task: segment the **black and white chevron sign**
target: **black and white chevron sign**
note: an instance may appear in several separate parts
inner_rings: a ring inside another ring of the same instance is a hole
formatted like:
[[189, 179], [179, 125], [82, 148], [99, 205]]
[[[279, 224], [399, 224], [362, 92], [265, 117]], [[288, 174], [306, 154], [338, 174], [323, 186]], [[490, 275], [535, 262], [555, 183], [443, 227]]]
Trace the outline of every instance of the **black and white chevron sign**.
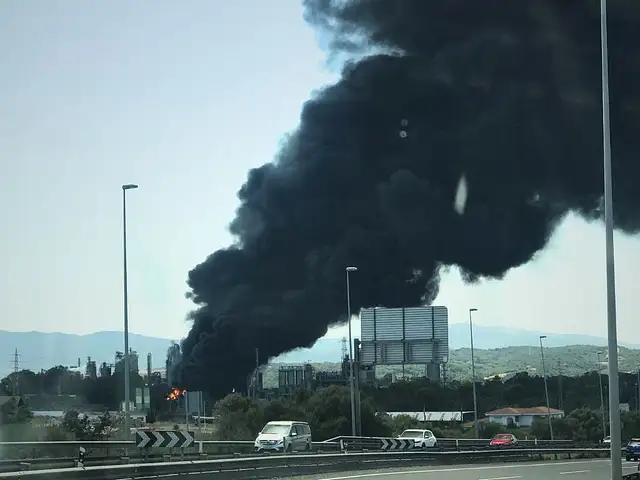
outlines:
[[186, 431], [160, 431], [138, 430], [136, 432], [136, 446], [139, 448], [185, 448], [191, 445], [194, 441], [194, 433]]
[[410, 439], [401, 439], [385, 438], [381, 439], [381, 450], [401, 450], [412, 449], [414, 446], [414, 440]]

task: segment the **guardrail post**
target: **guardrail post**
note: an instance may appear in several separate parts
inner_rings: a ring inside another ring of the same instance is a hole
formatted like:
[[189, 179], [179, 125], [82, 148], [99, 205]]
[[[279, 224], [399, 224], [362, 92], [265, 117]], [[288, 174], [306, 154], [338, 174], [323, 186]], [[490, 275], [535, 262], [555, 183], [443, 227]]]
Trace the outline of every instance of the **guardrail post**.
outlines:
[[460, 439], [455, 439], [455, 444], [457, 452], [458, 451], [460, 451], [459, 440]]
[[344, 440], [342, 439], [340, 439], [340, 449], [341, 451], [345, 451], [346, 452], [344, 444]]
[[84, 468], [84, 459], [86, 452], [85, 448], [81, 445], [78, 450], [78, 454], [77, 465], [75, 465], [79, 468]]
[[184, 454], [185, 456], [184, 448], [180, 448], [180, 455], [181, 461], [184, 461]]

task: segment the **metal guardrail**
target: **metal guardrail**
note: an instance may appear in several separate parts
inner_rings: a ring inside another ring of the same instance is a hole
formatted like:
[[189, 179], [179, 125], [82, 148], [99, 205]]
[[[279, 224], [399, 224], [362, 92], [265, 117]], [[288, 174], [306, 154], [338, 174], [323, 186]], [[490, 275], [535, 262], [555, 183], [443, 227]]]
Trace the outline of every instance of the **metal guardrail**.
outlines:
[[545, 449], [520, 449], [450, 452], [421, 452], [336, 453], [320, 455], [280, 455], [256, 457], [240, 457], [232, 459], [123, 465], [5, 473], [0, 474], [0, 480], [32, 479], [37, 480], [110, 480], [197, 473], [214, 475], [219, 480], [243, 480], [295, 476], [343, 471], [434, 465], [461, 464], [480, 462], [511, 462], [535, 460], [548, 458], [557, 459], [561, 456], [576, 457], [605, 458], [611, 453], [606, 449], [547, 448]]
[[[491, 439], [466, 439], [438, 438], [435, 450], [442, 451], [481, 450], [500, 448], [530, 448], [573, 447], [596, 448], [601, 445], [596, 444], [585, 444], [575, 445], [571, 440], [519, 440], [517, 444], [505, 446], [490, 446]], [[332, 443], [340, 443], [340, 450], [379, 450], [383, 437], [366, 437], [338, 436], [325, 441]], [[429, 448], [430, 451], [435, 448]]]
[[[454, 449], [459, 450], [477, 447], [488, 447], [492, 439], [490, 438], [483, 439], [447, 438], [437, 438], [437, 444], [438, 448], [445, 449]], [[574, 445], [574, 442], [570, 440], [544, 440], [533, 439], [529, 440], [518, 440], [517, 446], [525, 448], [550, 447], [566, 447]], [[386, 437], [365, 437], [343, 436], [337, 436], [327, 440], [322, 443], [339, 443], [341, 440], [346, 443], [355, 443], [360, 442], [373, 444]]]
[[[239, 455], [267, 456], [253, 452], [254, 441], [198, 441], [188, 448], [168, 448], [138, 449], [134, 441], [62, 441], [60, 442], [0, 442], [0, 472], [6, 472], [71, 467], [76, 465], [80, 448], [84, 448], [84, 465], [113, 465], [144, 461], [144, 462], [181, 460], [196, 460], [210, 458], [226, 458]], [[315, 441], [312, 445], [315, 452], [339, 452], [339, 444]]]
[[[128, 464], [135, 462], [174, 461], [211, 459], [242, 455], [262, 456], [270, 454], [253, 454], [254, 441], [197, 441], [191, 446], [185, 449], [174, 448], [138, 449], [133, 441], [61, 441], [59, 442], [0, 442], [1, 457], [0, 464], [0, 472], [7, 472], [71, 467], [75, 466], [80, 447], [84, 448], [84, 466]], [[444, 451], [514, 449], [533, 448], [565, 447], [574, 446], [570, 441], [523, 441], [513, 446], [489, 447], [490, 439], [438, 439], [437, 448], [428, 451]], [[361, 451], [379, 451], [382, 437], [358, 437], [344, 436], [313, 443], [313, 452]], [[594, 445], [576, 445], [580, 447], [594, 447]]]

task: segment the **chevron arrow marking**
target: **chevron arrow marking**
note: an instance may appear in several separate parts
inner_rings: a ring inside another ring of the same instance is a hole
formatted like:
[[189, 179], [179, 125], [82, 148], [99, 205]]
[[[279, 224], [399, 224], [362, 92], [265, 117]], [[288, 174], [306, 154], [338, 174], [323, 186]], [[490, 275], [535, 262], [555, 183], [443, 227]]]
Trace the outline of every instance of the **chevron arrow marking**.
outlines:
[[137, 443], [137, 447], [140, 448], [145, 448], [150, 443], [151, 439], [151, 438], [148, 433], [149, 432], [141, 431], [136, 431]]
[[169, 438], [170, 438], [169, 443], [165, 447], [172, 448], [177, 444], [180, 439], [178, 435], [174, 432], [170, 431], [166, 433]]
[[195, 440], [194, 432], [182, 431], [136, 431], [136, 446], [139, 448], [175, 448], [173, 447], [186, 448], [193, 444]]
[[183, 436], [184, 440], [181, 446], [181, 448], [185, 448], [189, 446], [194, 443], [194, 439], [193, 432], [183, 431], [185, 432], [181, 432], [182, 436]]
[[164, 441], [164, 437], [161, 432], [155, 431], [152, 432], [152, 434], [155, 438], [155, 442], [152, 444], [152, 448], [157, 448], [161, 447]]

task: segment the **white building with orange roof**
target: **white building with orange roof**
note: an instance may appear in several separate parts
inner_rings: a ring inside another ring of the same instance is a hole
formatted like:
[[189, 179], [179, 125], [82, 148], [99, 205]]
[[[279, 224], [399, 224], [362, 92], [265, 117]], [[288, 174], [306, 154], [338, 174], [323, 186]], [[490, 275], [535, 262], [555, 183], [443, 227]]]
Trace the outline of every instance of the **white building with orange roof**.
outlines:
[[550, 412], [551, 418], [563, 418], [565, 415], [565, 411], [552, 408], [549, 409], [545, 406], [537, 406], [539, 407], [519, 408], [510, 407], [487, 412], [485, 414], [489, 422], [496, 423], [506, 426], [526, 427], [530, 427], [536, 418], [542, 419], [546, 419]]

